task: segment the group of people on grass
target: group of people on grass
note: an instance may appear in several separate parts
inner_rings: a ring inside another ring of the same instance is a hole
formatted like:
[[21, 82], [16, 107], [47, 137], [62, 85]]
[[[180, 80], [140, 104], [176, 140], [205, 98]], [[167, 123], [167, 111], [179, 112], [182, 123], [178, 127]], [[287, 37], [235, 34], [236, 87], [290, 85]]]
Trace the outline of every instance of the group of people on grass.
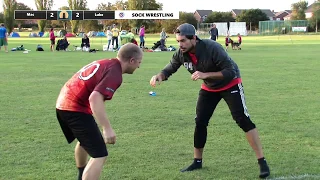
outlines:
[[[119, 40], [120, 31], [116, 24], [113, 24], [112, 28], [108, 28], [106, 32], [107, 39], [108, 43], [108, 50], [110, 47], [111, 44], [114, 50], [119, 48], [119, 44], [118, 40]], [[8, 34], [4, 24], [0, 24], [0, 51], [2, 46], [4, 46], [5, 52], [8, 52]], [[145, 27], [146, 26], [142, 25], [139, 30], [139, 37], [140, 43], [139, 47], [141, 48], [145, 48]], [[218, 40], [219, 35], [218, 30], [215, 24], [213, 24], [212, 27], [209, 32], [210, 36], [210, 39], [215, 41]], [[56, 36], [55, 36], [53, 28], [51, 28], [50, 31], [49, 35], [50, 41], [50, 50], [54, 52], [56, 42], [55, 41]], [[81, 43], [81, 49], [86, 48], [90, 48], [90, 42], [89, 37], [85, 34], [84, 33]], [[162, 49], [165, 45], [166, 40], [168, 36], [167, 35], [164, 28], [163, 28], [161, 33], [160, 34], [160, 40]], [[230, 42], [231, 43], [233, 43], [233, 40], [231, 39], [229, 34], [228, 33], [225, 39], [225, 43], [226, 51], [228, 50]], [[136, 44], [138, 47], [138, 43], [135, 38], [133, 33], [129, 30], [128, 34], [131, 38], [130, 42]], [[242, 41], [242, 37], [239, 33], [237, 34], [238, 38], [237, 46], [239, 50]], [[66, 36], [65, 38], [64, 36], [63, 41], [67, 42], [67, 47], [71, 44], [68, 42]]]
[[[219, 32], [218, 34], [218, 29], [214, 23], [209, 31], [210, 39], [215, 41], [217, 40], [219, 35], [218, 36]], [[228, 50], [229, 46], [229, 44], [233, 44], [234, 42], [230, 37], [229, 33], [228, 32], [226, 37], [225, 40], [226, 51]], [[239, 32], [237, 35], [238, 39], [237, 46], [238, 49], [242, 49], [241, 48], [240, 46], [242, 42], [242, 38]]]
[[[118, 49], [119, 45], [118, 41], [119, 37], [121, 31], [120, 30], [117, 26], [116, 24], [113, 24], [112, 28], [108, 27], [106, 34], [108, 42], [108, 48], [107, 48], [108, 50], [111, 44], [114, 49]], [[146, 47], [145, 46], [145, 27], [146, 26], [142, 25], [139, 30], [139, 37], [140, 43], [139, 47], [142, 48]], [[127, 35], [130, 37], [130, 42], [136, 44], [138, 47], [138, 43], [134, 36], [134, 34], [129, 30]]]

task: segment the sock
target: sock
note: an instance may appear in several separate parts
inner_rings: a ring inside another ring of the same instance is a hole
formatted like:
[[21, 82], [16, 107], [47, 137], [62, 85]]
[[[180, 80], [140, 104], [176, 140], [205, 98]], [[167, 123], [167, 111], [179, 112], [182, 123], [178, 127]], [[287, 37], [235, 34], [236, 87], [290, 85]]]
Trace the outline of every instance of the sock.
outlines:
[[266, 163], [266, 159], [263, 157], [261, 158], [259, 158], [258, 161], [259, 164], [265, 164]]
[[78, 167], [79, 172], [78, 176], [78, 180], [82, 180], [82, 175], [85, 168], [85, 166], [83, 167]]
[[194, 164], [202, 164], [202, 159], [200, 159], [194, 158]]
[[202, 168], [202, 159], [200, 159], [194, 158], [194, 159], [193, 163], [189, 166], [181, 170], [181, 172], [190, 171], [191, 171]]

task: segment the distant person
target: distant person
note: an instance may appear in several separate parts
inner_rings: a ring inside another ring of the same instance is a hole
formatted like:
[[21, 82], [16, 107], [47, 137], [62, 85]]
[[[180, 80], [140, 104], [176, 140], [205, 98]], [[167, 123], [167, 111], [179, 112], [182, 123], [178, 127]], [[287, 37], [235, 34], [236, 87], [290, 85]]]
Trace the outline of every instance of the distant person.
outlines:
[[140, 48], [144, 48], [145, 46], [145, 27], [143, 24], [140, 28], [139, 32], [140, 42]]
[[83, 34], [83, 36], [81, 45], [82, 51], [84, 47], [86, 48], [90, 48], [90, 40], [87, 35], [88, 34]]
[[0, 27], [0, 49], [1, 51], [1, 47], [4, 46], [5, 52], [8, 53], [8, 48], [7, 50], [8, 42], [8, 35], [7, 30], [4, 25], [5, 24], [1, 24]]
[[109, 50], [110, 45], [112, 40], [113, 35], [111, 31], [110, 32], [110, 27], [108, 27], [107, 30], [106, 34], [108, 43], [107, 49]]
[[[106, 144], [116, 144], [116, 135], [105, 112], [105, 108], [104, 101], [111, 100], [116, 90], [121, 86], [122, 82], [123, 74], [132, 74], [139, 67], [143, 57], [143, 52], [139, 47], [131, 43], [124, 45], [119, 51], [116, 58], [110, 59], [106, 59], [95, 61], [85, 66], [70, 78], [63, 86], [56, 102], [56, 115], [64, 136], [70, 145], [76, 138], [78, 141], [75, 148], [75, 163], [78, 170], [78, 180], [84, 179], [87, 180], [98, 180], [103, 169], [103, 167], [108, 155]], [[102, 127], [102, 134], [101, 132], [98, 125]], [[91, 158], [88, 162], [88, 154]]]
[[210, 39], [215, 41], [218, 40], [218, 35], [219, 37], [218, 33], [218, 29], [217, 29], [215, 24], [213, 24], [212, 27], [209, 32], [210, 36], [211, 36]]
[[237, 34], [238, 38], [238, 44], [239, 42], [238, 49], [242, 50], [241, 49], [242, 38], [240, 34], [240, 33]]
[[165, 43], [167, 38], [167, 35], [165, 31], [165, 28], [163, 28], [161, 33], [160, 34], [160, 43], [161, 43], [160, 48], [162, 51], [165, 47]]
[[63, 39], [63, 43], [65, 46], [67, 51], [68, 46], [69, 48], [70, 43], [67, 39], [67, 37], [65, 35]]
[[[112, 30], [111, 28], [112, 36], [112, 41], [113, 49], [118, 49], [118, 39], [120, 30], [119, 30], [115, 24], [114, 23]], [[114, 43], [114, 41], [116, 43], [116, 47]]]
[[127, 36], [131, 39], [134, 38], [135, 35], [130, 31], [132, 30], [128, 30]]
[[51, 28], [49, 33], [50, 43], [50, 50], [53, 51], [54, 51], [55, 41], [55, 37], [56, 37], [54, 33], [54, 29], [52, 28]]
[[132, 43], [138, 46], [138, 44], [136, 40], [135, 39], [135, 35], [130, 31], [132, 30], [129, 30], [127, 35], [129, 38], [131, 43]]
[[229, 34], [228, 34], [225, 39], [226, 52], [227, 51], [228, 51], [229, 44], [230, 42], [230, 38]]

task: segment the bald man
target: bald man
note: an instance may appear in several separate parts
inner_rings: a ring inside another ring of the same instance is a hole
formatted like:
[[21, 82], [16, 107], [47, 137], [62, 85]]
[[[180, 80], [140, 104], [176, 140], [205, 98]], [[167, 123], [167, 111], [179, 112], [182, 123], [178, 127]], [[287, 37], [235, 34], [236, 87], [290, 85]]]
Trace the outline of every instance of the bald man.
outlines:
[[[116, 136], [106, 115], [105, 111], [104, 102], [111, 99], [116, 91], [122, 83], [122, 74], [132, 74], [139, 67], [143, 57], [143, 52], [139, 47], [132, 43], [128, 43], [121, 47], [116, 58], [97, 60], [85, 66], [72, 76], [65, 84], [61, 90], [56, 103], [56, 113], [58, 121], [69, 145], [76, 139], [78, 140], [75, 150], [75, 157], [76, 165], [79, 171], [78, 179], [91, 180], [95, 180], [99, 179], [101, 173], [108, 154], [106, 144], [115, 144], [116, 140]], [[102, 134], [98, 127], [98, 123], [102, 128]], [[88, 154], [92, 158], [87, 162]]]

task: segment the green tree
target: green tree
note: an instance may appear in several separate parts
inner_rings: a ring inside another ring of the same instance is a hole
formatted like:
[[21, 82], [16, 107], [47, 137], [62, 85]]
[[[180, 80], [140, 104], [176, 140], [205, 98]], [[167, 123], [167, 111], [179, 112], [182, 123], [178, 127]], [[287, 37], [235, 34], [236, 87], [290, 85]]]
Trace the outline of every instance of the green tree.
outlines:
[[[172, 20], [168, 20], [162, 21], [161, 26], [162, 24], [162, 28], [165, 28], [166, 32], [169, 33], [173, 33], [178, 26], [179, 26], [180, 22], [180, 20], [170, 19]], [[160, 31], [161, 31], [161, 29], [157, 30]]]
[[4, 14], [4, 21], [5, 25], [7, 28], [8, 33], [10, 34], [13, 30], [15, 21], [14, 18], [14, 11], [16, 10], [17, 4], [16, 0], [4, 0], [3, 4]]
[[[35, 0], [35, 3], [37, 10], [50, 10], [53, 4], [53, 0]], [[38, 20], [38, 24], [39, 30], [40, 32], [44, 32], [44, 30], [47, 24], [47, 20]]]
[[117, 0], [115, 3], [114, 5], [113, 3], [114, 10], [123, 10], [128, 8], [128, 1], [121, 0]]
[[213, 12], [212, 14], [208, 15], [209, 16], [205, 19], [205, 23], [224, 22], [233, 22], [235, 21], [234, 17], [233, 17], [231, 12]]
[[[170, 20], [165, 20], [162, 24], [162, 25], [166, 30], [167, 33], [173, 33], [174, 31], [180, 24], [187, 23], [194, 25], [196, 28], [197, 26], [197, 21], [194, 16], [193, 13], [179, 12], [179, 19], [175, 20], [174, 19]], [[158, 30], [161, 31], [161, 29]]]
[[4, 23], [4, 15], [1, 11], [0, 14], [0, 23]]
[[239, 16], [237, 16], [236, 21], [239, 22], [246, 22], [247, 26], [251, 25], [249, 24], [251, 23], [252, 30], [253, 30], [259, 26], [259, 21], [264, 21], [269, 20], [269, 19], [266, 14], [259, 9], [252, 9], [248, 10], [243, 10]]
[[296, 3], [294, 3], [291, 5], [292, 11], [291, 19], [294, 20], [305, 20], [306, 18], [305, 11], [306, 11], [308, 6], [308, 2], [306, 1], [300, 1]]
[[81, 21], [81, 23], [82, 29], [81, 27], [82, 32], [97, 31], [103, 30], [102, 29], [103, 27], [99, 25], [98, 20], [84, 20], [86, 21]]
[[318, 27], [320, 23], [320, 0], [316, 0], [313, 5], [313, 15], [311, 19], [310, 20], [311, 23], [309, 23], [313, 25], [314, 28], [315, 26], [315, 31], [318, 32]]
[[25, 4], [23, 3], [17, 3], [16, 11], [17, 10], [32, 10], [32, 8], [31, 8]]
[[[33, 10], [31, 8], [23, 3], [17, 3], [16, 11], [17, 10]], [[17, 24], [19, 29], [20, 29], [22, 24], [24, 24], [25, 20], [16, 20], [16, 24]]]
[[[115, 10], [118, 8], [115, 5], [110, 2], [106, 3], [108, 4], [102, 3], [98, 4], [97, 10]], [[103, 29], [106, 29], [107, 26], [111, 26], [113, 24], [118, 24], [117, 20], [101, 20], [101, 22], [103, 25], [104, 26]]]
[[178, 20], [179, 24], [178, 25], [182, 24], [183, 23], [187, 23], [191, 24], [195, 27], [197, 27], [197, 23], [198, 23], [193, 13], [180, 12], [179, 15], [179, 22]]
[[[87, 1], [85, 0], [68, 0], [69, 8], [71, 10], [85, 10], [87, 5]], [[71, 23], [72, 33], [77, 33], [79, 24], [79, 20], [71, 20], [70, 23]]]

